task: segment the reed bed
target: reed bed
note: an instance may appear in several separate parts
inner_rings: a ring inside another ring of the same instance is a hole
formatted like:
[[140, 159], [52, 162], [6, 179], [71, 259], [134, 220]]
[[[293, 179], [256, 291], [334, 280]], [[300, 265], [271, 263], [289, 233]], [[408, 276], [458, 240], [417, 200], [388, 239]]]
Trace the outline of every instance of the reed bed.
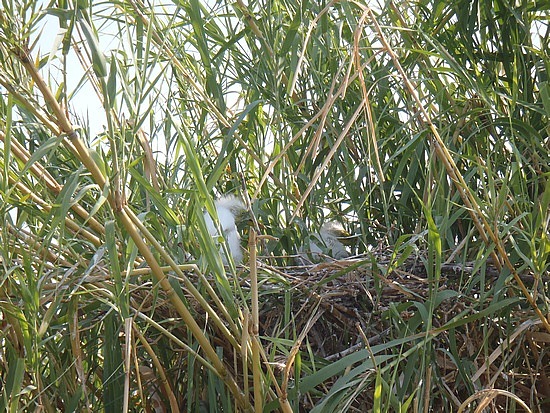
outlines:
[[[297, 2], [275, 1], [31, 1], [3, 1], [0, 10], [0, 192], [0, 411], [202, 412], [519, 411], [544, 412], [550, 405], [549, 218], [550, 192], [548, 10], [544, 3], [407, 1], [379, 3], [358, 1]], [[222, 261], [223, 240], [209, 233], [205, 213], [217, 219], [215, 199], [226, 193], [241, 197], [246, 210], [237, 221], [245, 257], [242, 263]], [[296, 265], [297, 255], [326, 221], [338, 221], [350, 234], [347, 259], [325, 259], [310, 265]]]

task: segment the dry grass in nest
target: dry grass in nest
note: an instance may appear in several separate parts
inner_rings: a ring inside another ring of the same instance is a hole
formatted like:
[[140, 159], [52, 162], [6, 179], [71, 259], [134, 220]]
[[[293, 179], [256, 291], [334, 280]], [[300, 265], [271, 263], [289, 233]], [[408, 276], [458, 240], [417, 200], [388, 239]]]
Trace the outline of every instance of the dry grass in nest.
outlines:
[[[414, 336], [402, 346], [388, 346], [384, 353], [391, 354], [402, 353], [426, 338], [424, 326], [418, 323], [419, 310], [435, 295], [433, 289], [437, 288], [441, 301], [435, 306], [432, 318], [432, 337], [425, 352], [434, 359], [429, 376], [436, 392], [443, 393], [440, 398], [433, 396], [434, 405], [452, 400], [457, 408], [467, 399], [485, 389], [497, 389], [510, 392], [528, 405], [548, 406], [550, 395], [550, 356], [547, 349], [550, 336], [533, 317], [531, 311], [516, 304], [478, 317], [493, 302], [491, 290], [498, 281], [498, 271], [490, 266], [485, 269], [484, 290], [480, 291], [474, 264], [443, 264], [439, 285], [430, 284], [422, 260], [407, 259], [400, 267], [387, 274], [389, 256], [380, 255], [302, 267], [275, 267], [259, 263], [260, 337], [294, 339], [305, 332], [305, 339], [299, 344], [305, 359], [309, 353], [316, 359], [317, 367], [329, 364], [357, 351], [409, 336]], [[172, 328], [179, 337], [186, 337], [186, 331], [169, 306], [156, 302], [155, 317], [174, 319]], [[352, 404], [358, 409], [372, 406], [373, 386], [367, 386]], [[214, 342], [233, 358], [228, 367], [238, 377], [232, 348], [213, 328]], [[497, 392], [482, 397], [491, 397], [492, 406], [504, 408], [511, 398]], [[273, 364], [282, 366], [276, 373], [282, 373], [289, 354], [277, 351]], [[301, 405], [305, 412], [314, 406], [316, 398], [303, 397]], [[189, 295], [187, 297], [203, 323], [207, 321], [202, 310]], [[320, 394], [325, 394], [338, 377], [324, 381]], [[241, 285], [245, 293], [249, 286], [245, 269], [241, 274]], [[263, 344], [267, 354], [272, 354], [273, 342], [264, 339]], [[513, 287], [505, 287], [498, 294], [514, 297]], [[526, 283], [532, 282], [532, 275], [523, 275]], [[141, 308], [147, 308], [147, 301], [140, 298]], [[464, 373], [471, 377], [471, 383], [464, 382]], [[453, 326], [451, 330], [444, 329], [447, 324]], [[408, 360], [402, 360], [404, 369]], [[427, 376], [416, 378], [425, 381]]]

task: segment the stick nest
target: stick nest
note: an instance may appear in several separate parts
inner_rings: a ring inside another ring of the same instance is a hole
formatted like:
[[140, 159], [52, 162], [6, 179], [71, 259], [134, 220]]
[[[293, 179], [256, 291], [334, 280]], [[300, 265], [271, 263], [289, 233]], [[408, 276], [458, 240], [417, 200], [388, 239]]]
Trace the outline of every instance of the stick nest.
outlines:
[[[430, 341], [421, 352], [432, 359], [430, 371], [411, 378], [418, 381], [411, 388], [430, 388], [433, 408], [448, 406], [450, 399], [457, 409], [469, 397], [490, 397], [496, 409], [510, 407], [510, 397], [498, 391], [508, 391], [532, 407], [549, 408], [550, 390], [550, 357], [548, 347], [550, 336], [535, 317], [531, 307], [522, 307], [518, 302], [501, 308], [487, 309], [495, 302], [494, 295], [499, 294], [499, 300], [517, 295], [512, 282], [504, 282], [497, 269], [488, 264], [482, 274], [474, 263], [442, 265], [439, 282], [430, 281], [422, 257], [410, 258], [394, 266], [395, 257], [381, 253], [368, 256], [302, 267], [274, 267], [260, 260], [258, 270], [260, 314], [260, 337], [291, 339], [302, 351], [302, 360], [312, 354], [317, 369], [363, 349], [384, 344], [389, 346], [380, 353], [394, 355], [403, 354], [426, 338], [426, 323], [431, 322]], [[362, 412], [372, 407], [374, 379], [355, 398], [352, 406]], [[276, 350], [274, 373], [282, 375], [286, 365], [294, 360], [288, 357], [289, 352]], [[536, 280], [529, 274], [523, 274], [523, 279], [530, 289], [548, 288], [548, 279]], [[308, 412], [320, 399], [307, 395], [301, 401], [301, 409]], [[216, 344], [224, 349], [224, 354], [234, 354], [224, 337], [214, 337]], [[406, 369], [416, 368], [408, 365], [408, 359], [396, 364], [397, 377], [403, 377]], [[248, 272], [244, 268], [238, 277], [244, 292], [249, 290]], [[326, 393], [339, 375], [323, 382], [319, 397]], [[266, 354], [272, 354], [272, 340], [262, 340]], [[199, 317], [204, 316], [202, 309], [188, 296]], [[399, 346], [391, 341], [414, 336]], [[489, 396], [482, 389], [499, 389]], [[237, 377], [241, 373], [228, 366]], [[464, 380], [464, 373], [474, 380]], [[433, 307], [433, 316], [426, 318]], [[453, 328], [445, 331], [447, 324]]]

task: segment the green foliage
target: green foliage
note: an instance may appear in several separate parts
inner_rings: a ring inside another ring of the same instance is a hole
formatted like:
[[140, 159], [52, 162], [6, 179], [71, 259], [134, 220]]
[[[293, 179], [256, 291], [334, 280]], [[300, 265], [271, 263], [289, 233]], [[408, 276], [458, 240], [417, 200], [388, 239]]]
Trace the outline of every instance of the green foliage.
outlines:
[[[115, 2], [2, 0], [0, 21], [0, 411], [145, 411], [157, 406], [191, 412], [214, 411], [380, 411], [455, 410], [479, 389], [496, 387], [498, 377], [528, 364], [533, 377], [548, 377], [548, 357], [531, 330], [548, 328], [549, 298], [550, 113], [548, 5], [543, 2], [471, 1], [326, 2], [250, 1], [161, 1], [123, 0]], [[216, 216], [213, 199], [227, 193], [240, 194], [250, 208], [239, 230], [271, 236], [258, 241], [260, 306], [271, 318], [254, 327], [249, 262], [224, 268], [217, 237], [210, 236], [202, 213]], [[364, 310], [381, 323], [362, 319], [339, 337], [347, 347], [362, 343], [358, 351], [332, 358], [316, 347], [309, 322], [330, 313], [330, 297], [317, 294], [366, 268], [360, 283]], [[360, 259], [308, 284], [285, 272], [303, 242], [327, 220], [338, 220], [358, 240], [352, 250]], [[507, 390], [534, 389], [525, 401], [533, 411], [545, 411], [540, 385], [508, 375]], [[410, 262], [424, 270], [423, 288], [406, 284]], [[254, 399], [252, 372], [260, 373], [263, 400]], [[459, 274], [450, 281], [441, 274], [446, 265], [456, 265]], [[388, 289], [408, 298], [386, 304]], [[298, 306], [303, 285], [311, 289], [305, 305]], [[515, 402], [498, 400], [495, 405], [512, 409]], [[252, 359], [252, 348], [261, 349], [262, 361]], [[382, 329], [375, 346], [366, 338]], [[275, 301], [282, 311], [269, 311]]]

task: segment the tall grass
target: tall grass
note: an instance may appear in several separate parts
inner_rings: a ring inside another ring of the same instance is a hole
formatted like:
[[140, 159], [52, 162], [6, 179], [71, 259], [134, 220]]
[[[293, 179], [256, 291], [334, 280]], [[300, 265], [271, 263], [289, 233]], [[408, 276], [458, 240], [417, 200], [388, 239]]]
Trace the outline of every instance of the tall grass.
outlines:
[[[476, 403], [498, 409], [544, 411], [550, 397], [547, 342], [550, 334], [548, 280], [550, 180], [549, 131], [550, 102], [548, 9], [541, 2], [363, 2], [209, 1], [120, 1], [3, 1], [0, 16], [1, 241], [0, 246], [0, 409], [15, 411], [323, 411], [458, 411]], [[360, 257], [321, 281], [297, 283], [290, 267], [300, 244], [326, 220], [339, 220], [358, 240], [352, 251]], [[336, 313], [325, 293], [333, 281], [365, 268], [358, 283], [368, 302], [339, 344], [359, 345], [356, 352], [316, 348], [315, 324]], [[250, 240], [245, 266], [223, 265], [216, 239], [210, 237], [202, 214], [216, 215], [213, 199], [229, 192], [243, 197], [252, 219], [239, 227]], [[424, 269], [423, 287], [416, 290], [390, 280], [393, 274], [407, 273], [410, 261]], [[387, 286], [409, 298], [387, 303]], [[451, 263], [457, 271], [452, 280], [442, 274]], [[274, 301], [282, 312], [268, 312]]]

